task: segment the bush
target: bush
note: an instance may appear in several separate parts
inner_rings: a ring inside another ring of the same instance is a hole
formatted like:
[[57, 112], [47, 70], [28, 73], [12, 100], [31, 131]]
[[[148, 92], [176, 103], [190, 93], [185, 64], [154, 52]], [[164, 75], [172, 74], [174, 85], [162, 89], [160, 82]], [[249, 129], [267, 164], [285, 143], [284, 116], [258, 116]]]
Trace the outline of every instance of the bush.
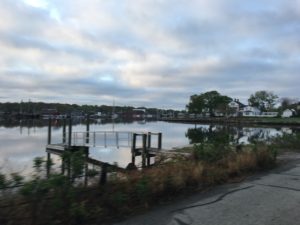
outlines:
[[194, 147], [193, 155], [194, 159], [199, 160], [200, 160], [211, 163], [214, 162], [218, 161], [222, 159], [228, 155], [231, 151], [230, 147], [227, 145], [217, 144], [219, 145], [213, 144], [195, 144]]

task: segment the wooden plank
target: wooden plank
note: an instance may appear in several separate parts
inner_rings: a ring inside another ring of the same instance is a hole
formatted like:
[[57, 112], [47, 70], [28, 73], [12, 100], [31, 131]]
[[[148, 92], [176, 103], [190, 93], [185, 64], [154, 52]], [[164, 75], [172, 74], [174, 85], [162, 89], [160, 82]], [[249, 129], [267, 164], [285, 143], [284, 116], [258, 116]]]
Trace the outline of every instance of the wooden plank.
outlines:
[[62, 155], [64, 151], [62, 150], [52, 149], [48, 148], [47, 150], [46, 148], [46, 152], [51, 154]]
[[107, 168], [111, 168], [117, 171], [121, 172], [125, 172], [126, 170], [126, 169], [113, 165], [109, 164], [105, 162], [100, 161], [89, 157], [87, 160], [87, 162], [97, 166], [101, 166], [101, 167], [105, 164], [109, 167]]
[[66, 148], [66, 146], [62, 144], [50, 144], [46, 145], [46, 147], [47, 151], [48, 149], [51, 150], [59, 150], [64, 151]]
[[[51, 144], [46, 146], [46, 152], [49, 153], [58, 155], [62, 155], [66, 150], [68, 147], [69, 146], [61, 145], [55, 145]], [[87, 159], [88, 164], [89, 163], [98, 166], [104, 166], [102, 165], [107, 164], [108, 168], [111, 168], [117, 171], [122, 172], [127, 171], [123, 168], [117, 167], [117, 166], [106, 163], [89, 157]]]

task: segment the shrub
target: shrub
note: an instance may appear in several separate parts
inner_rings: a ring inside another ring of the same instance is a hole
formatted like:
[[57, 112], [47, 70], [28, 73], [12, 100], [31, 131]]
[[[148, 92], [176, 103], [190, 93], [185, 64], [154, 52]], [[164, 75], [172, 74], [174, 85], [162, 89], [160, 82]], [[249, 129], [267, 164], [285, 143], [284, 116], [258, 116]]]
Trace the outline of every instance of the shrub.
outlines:
[[231, 151], [230, 147], [228, 145], [216, 144], [195, 144], [194, 147], [193, 155], [194, 159], [199, 160], [200, 160], [211, 163], [222, 159], [228, 155]]

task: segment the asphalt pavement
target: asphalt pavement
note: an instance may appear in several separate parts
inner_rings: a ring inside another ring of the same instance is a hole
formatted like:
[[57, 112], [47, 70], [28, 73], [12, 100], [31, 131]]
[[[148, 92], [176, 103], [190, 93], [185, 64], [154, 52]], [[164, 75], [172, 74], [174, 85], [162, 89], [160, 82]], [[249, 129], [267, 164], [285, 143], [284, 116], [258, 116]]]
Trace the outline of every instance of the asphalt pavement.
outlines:
[[285, 153], [279, 157], [279, 166], [271, 171], [254, 175], [239, 183], [217, 186], [206, 192], [197, 193], [163, 206], [159, 206], [144, 214], [133, 217], [122, 222], [116, 223], [113, 225], [300, 225], [300, 153]]

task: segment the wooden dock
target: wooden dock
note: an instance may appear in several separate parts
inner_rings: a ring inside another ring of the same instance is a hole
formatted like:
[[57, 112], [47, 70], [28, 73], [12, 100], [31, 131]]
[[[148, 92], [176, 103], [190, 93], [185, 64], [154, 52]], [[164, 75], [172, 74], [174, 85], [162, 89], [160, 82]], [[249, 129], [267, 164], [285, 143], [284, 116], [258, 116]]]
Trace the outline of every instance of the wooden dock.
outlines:
[[[90, 131], [89, 120], [87, 121], [86, 132], [72, 132], [72, 120], [69, 118], [68, 125], [68, 134], [67, 131], [67, 121], [64, 120], [62, 132], [62, 143], [57, 143], [55, 144], [51, 143], [51, 119], [49, 119], [48, 134], [48, 143], [46, 146], [47, 160], [51, 160], [51, 154], [62, 156], [66, 151], [70, 152], [83, 151], [85, 155], [86, 172], [89, 164], [95, 165], [101, 167], [100, 183], [104, 184], [106, 181], [107, 171], [108, 167], [111, 171], [124, 172], [128, 169], [136, 169], [135, 160], [136, 156], [141, 156], [142, 160], [142, 169], [150, 165], [150, 159], [162, 153], [162, 133], [154, 133], [150, 132], [146, 133], [118, 132]], [[114, 145], [115, 147], [119, 148], [125, 139], [126, 147], [131, 148], [132, 160], [125, 169], [90, 157], [89, 156], [90, 147], [105, 147]], [[108, 136], [115, 138], [115, 141], [108, 142]], [[152, 143], [155, 137], [157, 138], [155, 147]], [[101, 137], [102, 143], [98, 143], [97, 137]], [[62, 172], [64, 172], [64, 162], [62, 162]], [[127, 137], [127, 139], [123, 137]]]

